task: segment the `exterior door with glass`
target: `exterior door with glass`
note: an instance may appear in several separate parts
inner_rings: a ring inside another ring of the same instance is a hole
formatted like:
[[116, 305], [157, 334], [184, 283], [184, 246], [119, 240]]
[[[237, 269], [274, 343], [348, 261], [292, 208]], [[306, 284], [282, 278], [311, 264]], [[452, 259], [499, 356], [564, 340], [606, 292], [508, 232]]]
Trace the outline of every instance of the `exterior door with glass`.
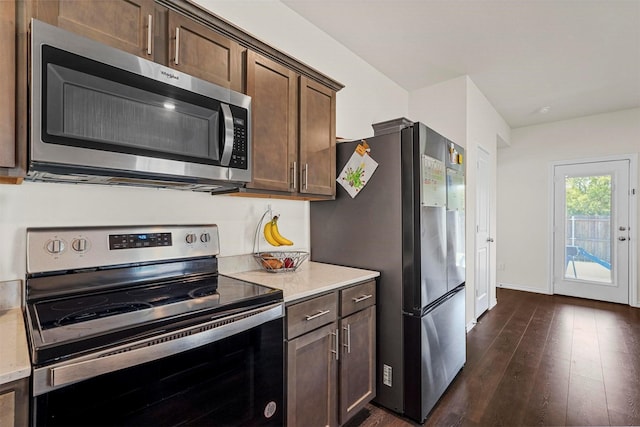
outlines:
[[554, 260], [553, 293], [584, 298], [629, 304], [629, 178], [630, 162], [626, 160], [604, 161], [558, 165], [554, 167]]

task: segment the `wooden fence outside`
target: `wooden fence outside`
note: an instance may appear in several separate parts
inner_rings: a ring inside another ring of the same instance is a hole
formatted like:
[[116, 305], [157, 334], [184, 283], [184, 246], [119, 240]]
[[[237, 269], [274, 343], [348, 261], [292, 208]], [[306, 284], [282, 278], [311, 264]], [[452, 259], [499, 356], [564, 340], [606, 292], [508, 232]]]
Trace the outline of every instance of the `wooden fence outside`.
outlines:
[[576, 216], [567, 217], [567, 245], [577, 246], [581, 247], [586, 251], [607, 262], [611, 262], [611, 229], [609, 216]]

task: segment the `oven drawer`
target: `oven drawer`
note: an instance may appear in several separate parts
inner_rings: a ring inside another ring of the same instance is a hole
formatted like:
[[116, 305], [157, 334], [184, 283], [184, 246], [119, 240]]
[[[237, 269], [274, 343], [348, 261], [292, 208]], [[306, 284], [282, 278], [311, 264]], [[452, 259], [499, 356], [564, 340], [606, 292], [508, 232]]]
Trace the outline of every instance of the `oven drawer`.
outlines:
[[287, 307], [287, 336], [289, 340], [319, 327], [332, 322], [338, 318], [338, 300], [336, 291], [331, 293], [321, 296]]
[[376, 304], [376, 283], [374, 280], [341, 290], [341, 317], [344, 317], [368, 307]]

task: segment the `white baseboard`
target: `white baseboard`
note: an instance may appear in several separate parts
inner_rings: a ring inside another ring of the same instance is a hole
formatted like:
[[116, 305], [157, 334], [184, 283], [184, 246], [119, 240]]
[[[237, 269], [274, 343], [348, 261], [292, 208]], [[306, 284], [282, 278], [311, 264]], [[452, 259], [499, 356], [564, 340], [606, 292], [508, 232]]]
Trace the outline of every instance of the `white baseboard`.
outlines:
[[[548, 295], [553, 295], [553, 292], [549, 292], [548, 290], [544, 290], [537, 288], [520, 285], [511, 284], [507, 283], [498, 283], [497, 286], [499, 288], [511, 289], [513, 290], [524, 291], [543, 294]], [[628, 305], [635, 308], [640, 308], [640, 300], [637, 304], [631, 303]], [[497, 302], [493, 302], [489, 309], [493, 308]]]
[[473, 322], [469, 322], [466, 326], [466, 333], [470, 333], [468, 332], [478, 323], [475, 321], [471, 321]]
[[552, 294], [547, 291], [549, 290], [534, 287], [530, 287], [525, 285], [520, 285], [505, 283], [499, 283], [498, 282], [497, 287], [515, 290], [524, 291], [543, 294], [549, 295]]

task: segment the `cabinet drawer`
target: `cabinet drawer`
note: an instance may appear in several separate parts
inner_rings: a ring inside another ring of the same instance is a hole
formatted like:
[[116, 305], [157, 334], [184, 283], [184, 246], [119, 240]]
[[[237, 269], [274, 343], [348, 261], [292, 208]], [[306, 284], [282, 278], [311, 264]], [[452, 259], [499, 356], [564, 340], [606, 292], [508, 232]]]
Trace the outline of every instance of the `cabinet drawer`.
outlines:
[[347, 316], [350, 314], [376, 304], [376, 282], [374, 280], [342, 290], [341, 293], [341, 316]]
[[287, 307], [287, 332], [288, 340], [329, 323], [335, 321], [338, 317], [337, 293], [329, 294]]

